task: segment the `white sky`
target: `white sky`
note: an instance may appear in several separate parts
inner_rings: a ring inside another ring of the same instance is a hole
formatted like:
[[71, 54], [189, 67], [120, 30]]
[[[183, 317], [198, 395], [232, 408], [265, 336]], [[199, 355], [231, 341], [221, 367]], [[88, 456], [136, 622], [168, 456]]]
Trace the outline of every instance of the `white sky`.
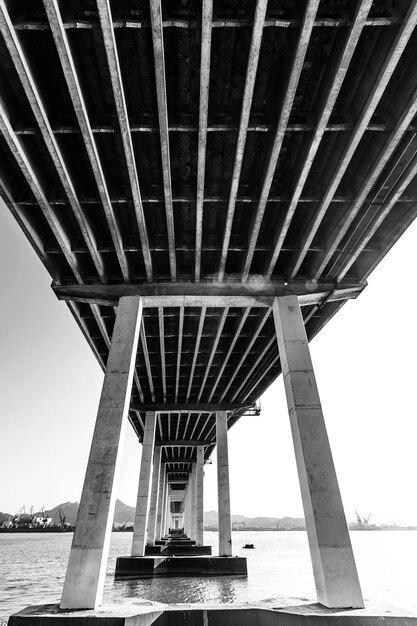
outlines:
[[[361, 515], [373, 514], [370, 521], [417, 525], [416, 464], [417, 331], [416, 326], [417, 295], [413, 280], [417, 254], [417, 226], [415, 222], [371, 276], [368, 287], [357, 300], [348, 302], [310, 345], [347, 518], [353, 521], [356, 507]], [[50, 287], [50, 278], [6, 208], [0, 204], [0, 510], [14, 514], [22, 505], [51, 508], [61, 502], [79, 500], [103, 377], [95, 358], [65, 304], [58, 302]], [[303, 516], [282, 379], [280, 377], [262, 398], [261, 416], [242, 418], [229, 433], [232, 513], [250, 516]], [[133, 506], [136, 496], [141, 448], [129, 427], [118, 497]], [[212, 465], [205, 466], [205, 510], [217, 510], [215, 452]]]

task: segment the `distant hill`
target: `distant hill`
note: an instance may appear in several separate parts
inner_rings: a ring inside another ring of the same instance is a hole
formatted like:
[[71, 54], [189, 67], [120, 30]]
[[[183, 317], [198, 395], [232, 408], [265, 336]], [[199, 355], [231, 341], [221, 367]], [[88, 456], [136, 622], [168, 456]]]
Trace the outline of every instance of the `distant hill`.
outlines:
[[[239, 515], [232, 515], [232, 523], [236, 523], [243, 524], [247, 527], [258, 528], [277, 528], [277, 526], [284, 528], [290, 528], [305, 529], [305, 522], [303, 518], [283, 517], [284, 518], [270, 517], [259, 517], [251, 518]], [[218, 513], [215, 511], [211, 511], [207, 512], [204, 512], [204, 526], [218, 526]]]
[[[61, 509], [66, 518], [66, 522], [71, 525], [75, 525], [78, 512], [79, 504], [78, 502], [70, 503], [72, 502], [68, 502], [57, 505], [53, 508], [48, 510], [49, 516], [53, 518], [54, 522], [59, 523], [59, 509]], [[135, 509], [128, 505], [117, 499], [116, 502], [114, 519], [113, 523], [117, 524], [132, 523], [134, 522]]]
[[[304, 519], [287, 517], [282, 518], [272, 517], [259, 517], [251, 518], [239, 515], [232, 515], [232, 522], [244, 523], [245, 527], [267, 527], [276, 528], [278, 523], [279, 527], [295, 528], [305, 528]], [[59, 524], [60, 520], [59, 511], [65, 516], [67, 524], [75, 525], [79, 506], [79, 502], [65, 502], [47, 510], [48, 515], [52, 518], [54, 523]], [[135, 512], [134, 508], [117, 499], [116, 502], [113, 524], [133, 524]], [[204, 512], [204, 526], [218, 526], [218, 513], [215, 511]], [[11, 514], [0, 512], [0, 525], [8, 519], [14, 516]], [[35, 514], [41, 516], [41, 511]]]
[[66, 502], [60, 504], [53, 508], [46, 511], [53, 520], [53, 523], [58, 524], [60, 523], [59, 510], [61, 509], [62, 514], [67, 519], [64, 521], [74, 527], [76, 520], [79, 506], [78, 502]]
[[[46, 509], [48, 516], [52, 518], [54, 524], [60, 524], [60, 516], [59, 511], [65, 518], [66, 523], [74, 526], [76, 522], [78, 512], [79, 504], [78, 502], [64, 502], [52, 508]], [[129, 523], [133, 523], [134, 519], [135, 509], [119, 500], [116, 500], [114, 523], [120, 524]], [[9, 519], [13, 518], [15, 514], [4, 513], [0, 512], [0, 526]], [[44, 514], [40, 511], [34, 513], [35, 516], [40, 517]]]

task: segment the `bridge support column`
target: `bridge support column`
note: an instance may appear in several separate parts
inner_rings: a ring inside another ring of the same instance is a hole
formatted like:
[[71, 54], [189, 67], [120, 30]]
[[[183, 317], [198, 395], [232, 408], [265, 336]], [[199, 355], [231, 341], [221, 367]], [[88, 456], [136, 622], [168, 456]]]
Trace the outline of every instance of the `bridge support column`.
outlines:
[[349, 535], [317, 387], [301, 310], [296, 295], [274, 299], [273, 311], [296, 458], [318, 601], [329, 608], [362, 608], [364, 605]]
[[142, 303], [139, 297], [122, 297], [119, 302], [106, 370], [81, 499], [66, 575], [60, 607], [64, 609], [94, 609], [100, 604], [103, 591], [114, 511], [117, 484], [126, 427], [142, 312]]
[[167, 474], [165, 474], [164, 495], [163, 512], [162, 527], [161, 531], [163, 537], [167, 534], [167, 521], [168, 497], [169, 487]]
[[131, 556], [144, 556], [145, 549], [149, 499], [151, 477], [152, 459], [154, 450], [155, 430], [157, 413], [153, 411], [148, 411], [146, 415], [140, 473], [133, 535]]
[[156, 521], [156, 532], [155, 539], [160, 540], [162, 536], [162, 526], [163, 512], [163, 508], [165, 489], [165, 465], [162, 461], [162, 454], [161, 452], [160, 467], [160, 473], [158, 495], [157, 520]]
[[156, 531], [157, 511], [159, 491], [161, 456], [162, 447], [158, 446], [154, 450], [152, 481], [150, 505], [149, 513], [147, 543], [153, 545], [155, 542]]
[[165, 504], [165, 533], [163, 534], [167, 535], [169, 531], [170, 520], [171, 510], [171, 501], [169, 495], [169, 482], [167, 478], [167, 490]]
[[190, 475], [191, 487], [191, 539], [196, 541], [197, 535], [197, 499], [196, 494], [197, 496], [196, 473], [196, 463], [192, 463], [192, 470]]
[[227, 428], [227, 412], [223, 411], [216, 412], [216, 436], [217, 458], [218, 507], [219, 517], [219, 556], [232, 556], [232, 551], [231, 519], [230, 502], [230, 491], [229, 476], [228, 453]]
[[184, 514], [184, 522], [185, 532], [188, 537], [191, 538], [191, 483], [190, 479], [186, 487], [185, 501]]
[[202, 546], [204, 543], [204, 523], [203, 519], [204, 499], [204, 446], [197, 446], [196, 478], [196, 545]]

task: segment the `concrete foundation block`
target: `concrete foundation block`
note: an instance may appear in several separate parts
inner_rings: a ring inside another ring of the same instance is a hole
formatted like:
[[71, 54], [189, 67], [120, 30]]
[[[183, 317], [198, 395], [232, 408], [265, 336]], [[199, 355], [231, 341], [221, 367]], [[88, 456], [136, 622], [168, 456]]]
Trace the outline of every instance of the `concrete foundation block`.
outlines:
[[116, 562], [115, 579], [127, 578], [134, 579], [136, 578], [165, 577], [222, 576], [247, 576], [247, 565], [246, 558], [242, 557], [220, 557], [198, 556], [160, 557], [119, 557]]
[[164, 546], [146, 546], [145, 551], [145, 556], [195, 556], [210, 555], [212, 554], [212, 550], [211, 546], [203, 546], [175, 544], [170, 543]]
[[199, 606], [193, 607], [189, 605], [174, 607], [163, 605], [150, 606], [146, 601], [139, 607], [137, 601], [133, 604], [107, 606], [94, 610], [61, 611], [58, 605], [47, 605], [31, 606], [10, 617], [9, 626], [190, 626], [417, 626], [417, 617], [398, 612], [388, 613], [384, 610], [380, 611], [364, 610], [329, 610], [318, 604], [303, 604], [275, 608], [267, 603], [266, 605], [244, 607], [224, 604], [210, 608]]

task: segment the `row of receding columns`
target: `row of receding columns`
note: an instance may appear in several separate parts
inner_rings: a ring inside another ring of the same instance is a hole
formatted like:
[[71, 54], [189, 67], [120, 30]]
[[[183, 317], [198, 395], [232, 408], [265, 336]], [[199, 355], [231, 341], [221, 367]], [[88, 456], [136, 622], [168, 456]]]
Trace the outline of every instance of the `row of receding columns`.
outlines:
[[[303, 320], [297, 296], [285, 296], [274, 300], [273, 311], [305, 516], [313, 570], [319, 602], [329, 607], [363, 607], [363, 601], [339, 489], [324, 421]], [[95, 608], [101, 600], [108, 554], [122, 444], [124, 439], [142, 311], [141, 297], [121, 297], [119, 304], [80, 505], [61, 601], [61, 608]], [[170, 495], [165, 473], [155, 455], [155, 428], [157, 413], [149, 412], [146, 417], [132, 553], [142, 555], [146, 546], [147, 529], [150, 540], [165, 530], [169, 512]], [[216, 415], [218, 467], [219, 517], [219, 554], [231, 555], [231, 529], [229, 483], [227, 456], [227, 414], [219, 411]], [[191, 504], [185, 509], [184, 524], [202, 544], [203, 522], [202, 510], [204, 449], [199, 447], [185, 496]], [[156, 491], [163, 489], [162, 499], [149, 492], [152, 483]], [[148, 518], [149, 499], [151, 504]]]
[[[166, 468], [174, 462], [170, 461], [162, 462], [162, 447], [155, 444], [156, 412], [147, 412], [146, 416], [135, 519], [131, 556], [145, 556], [146, 545], [155, 545], [155, 540], [159, 540], [169, 531], [170, 509], [170, 501], [177, 501], [174, 493], [170, 493], [170, 483]], [[227, 411], [216, 412], [216, 433], [218, 464], [219, 535], [219, 556], [231, 556], [231, 522], [227, 435]], [[202, 546], [204, 541], [204, 490], [203, 486], [204, 468], [204, 446], [199, 444], [196, 448], [196, 459], [190, 461], [192, 468], [188, 479], [178, 481], [187, 484], [182, 499], [184, 512], [183, 519], [189, 537], [195, 541], [197, 546]]]

